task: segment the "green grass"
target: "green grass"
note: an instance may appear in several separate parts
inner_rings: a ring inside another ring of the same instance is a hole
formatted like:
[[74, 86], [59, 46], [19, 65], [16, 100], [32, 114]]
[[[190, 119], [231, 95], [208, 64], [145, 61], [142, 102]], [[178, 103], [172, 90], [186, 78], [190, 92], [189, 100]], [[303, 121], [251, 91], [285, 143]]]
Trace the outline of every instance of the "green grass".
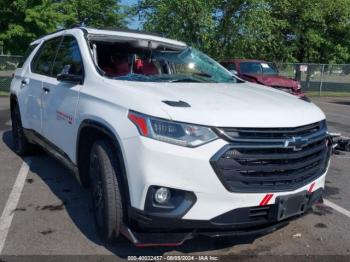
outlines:
[[[350, 97], [350, 92], [341, 92], [323, 91], [322, 93], [321, 91], [321, 96], [324, 97]], [[311, 97], [320, 96], [320, 93], [317, 91], [310, 91], [305, 93], [307, 94], [306, 95]]]
[[8, 97], [9, 96], [9, 92], [5, 91], [0, 91], [0, 97]]

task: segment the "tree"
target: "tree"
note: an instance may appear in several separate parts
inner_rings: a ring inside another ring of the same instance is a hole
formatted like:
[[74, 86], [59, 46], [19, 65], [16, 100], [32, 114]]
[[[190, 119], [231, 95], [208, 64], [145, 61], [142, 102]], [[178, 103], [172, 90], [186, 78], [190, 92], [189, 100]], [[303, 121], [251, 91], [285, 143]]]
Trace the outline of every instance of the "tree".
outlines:
[[173, 38], [177, 38], [197, 47], [216, 58], [237, 57], [269, 58], [272, 52], [274, 56], [278, 56], [282, 51], [276, 40], [280, 35], [279, 30], [282, 22], [272, 17], [272, 11], [267, 1], [263, 0], [238, 0], [234, 1], [226, 0], [196, 0], [192, 1], [188, 0], [174, 1], [158, 0], [141, 0], [136, 7], [136, 9], [142, 21], [144, 29], [157, 32]]
[[117, 0], [13, 0], [0, 0], [0, 41], [4, 47], [4, 51], [13, 54], [23, 54], [30, 42], [40, 37], [63, 27], [68, 27], [76, 23], [85, 22], [86, 26], [103, 27], [121, 27], [125, 26], [123, 11]]
[[160, 33], [168, 37], [182, 40], [209, 53], [215, 49], [215, 35], [215, 17], [214, 10], [216, 0], [185, 0], [179, 1], [157, 0], [144, 0], [138, 2], [136, 9], [144, 23], [143, 24], [143, 29]]
[[125, 27], [125, 15], [124, 11], [120, 5], [118, 0], [64, 0], [56, 2], [61, 2], [61, 6], [60, 11], [65, 14], [67, 18], [64, 22], [64, 26], [72, 26], [70, 25], [83, 22], [87, 25], [93, 27]]
[[344, 0], [270, 0], [269, 3], [271, 7], [273, 17], [279, 19], [284, 22], [283, 32], [283, 40], [281, 44], [289, 46], [289, 51], [294, 60], [300, 62], [342, 63], [349, 62], [350, 55], [349, 51], [350, 43], [350, 0]]
[[[219, 23], [218, 40], [221, 34], [226, 35], [226, 41], [222, 42], [221, 54], [216, 55], [221, 58], [230, 57], [250, 58], [270, 60], [285, 60], [285, 56], [280, 55], [285, 53], [285, 47], [280, 44], [281, 35], [280, 31], [284, 24], [283, 22], [272, 16], [272, 11], [270, 6], [266, 0], [247, 0], [245, 1], [221, 1], [225, 4], [221, 8], [223, 16], [219, 18]], [[227, 10], [227, 6], [231, 6], [231, 8], [229, 7], [230, 12], [224, 12]]]
[[63, 15], [57, 12], [58, 3], [53, 3], [47, 0], [18, 0], [14, 1], [10, 0], [0, 0], [0, 40], [4, 46], [4, 51], [9, 53], [22, 54], [30, 42], [36, 38], [49, 32], [55, 31], [65, 18]]
[[144, 29], [153, 31], [182, 40], [201, 49], [218, 59], [231, 57], [254, 58], [283, 62], [305, 62], [344, 63], [350, 61], [350, 0], [234, 0], [192, 0], [167, 1], [163, 0], [140, 0], [135, 8], [143, 22]]

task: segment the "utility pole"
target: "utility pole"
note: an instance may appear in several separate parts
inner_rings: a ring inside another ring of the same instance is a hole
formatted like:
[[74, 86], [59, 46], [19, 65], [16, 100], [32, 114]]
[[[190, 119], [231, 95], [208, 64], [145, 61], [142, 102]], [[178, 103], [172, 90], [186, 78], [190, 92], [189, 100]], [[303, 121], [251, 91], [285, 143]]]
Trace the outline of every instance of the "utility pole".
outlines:
[[3, 55], [4, 55], [3, 48], [3, 43], [4, 42], [0, 41], [0, 54]]
[[322, 94], [323, 80], [325, 66], [324, 64], [322, 65], [321, 76], [319, 88], [319, 96], [323, 95]]

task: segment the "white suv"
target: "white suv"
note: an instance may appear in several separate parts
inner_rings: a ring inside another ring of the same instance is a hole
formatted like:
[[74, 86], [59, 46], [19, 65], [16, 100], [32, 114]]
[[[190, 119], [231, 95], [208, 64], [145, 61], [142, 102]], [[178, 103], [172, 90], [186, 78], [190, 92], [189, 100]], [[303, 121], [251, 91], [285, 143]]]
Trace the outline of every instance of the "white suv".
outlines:
[[284, 92], [245, 82], [237, 78], [211, 58], [184, 43], [143, 32], [103, 30], [78, 27], [52, 33], [32, 43], [24, 61], [16, 71], [11, 86], [11, 109], [15, 150], [19, 154], [28, 153], [33, 144], [41, 146], [71, 169], [82, 184], [91, 188], [98, 231], [105, 240], [110, 241], [124, 235], [139, 246], [152, 245], [177, 245], [196, 235], [218, 236], [244, 234], [271, 230], [309, 209], [312, 204], [321, 200], [331, 151], [324, 114], [314, 104], [304, 101]]

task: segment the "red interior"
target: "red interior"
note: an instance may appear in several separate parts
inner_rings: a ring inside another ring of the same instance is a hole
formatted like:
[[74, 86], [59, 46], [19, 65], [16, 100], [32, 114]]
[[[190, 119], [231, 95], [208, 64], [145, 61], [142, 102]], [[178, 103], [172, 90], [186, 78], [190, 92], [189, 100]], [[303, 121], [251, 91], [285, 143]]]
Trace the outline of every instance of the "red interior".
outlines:
[[[124, 76], [130, 73], [131, 71], [131, 66], [129, 63], [128, 58], [116, 58], [113, 62], [106, 66], [102, 68], [106, 73], [106, 75], [115, 77]], [[145, 60], [139, 58], [135, 60], [134, 73], [138, 74], [149, 75], [155, 75], [159, 74], [159, 72], [157, 68], [153, 62]]]
[[157, 67], [155, 66], [153, 62], [146, 61], [141, 59], [136, 59], [135, 64], [135, 73], [146, 75], [154, 75], [159, 74]]
[[124, 76], [130, 73], [131, 72], [131, 68], [130, 66], [127, 58], [124, 58], [120, 59], [116, 59], [112, 62], [110, 66], [107, 66], [102, 69], [106, 72], [106, 75], [111, 76], [116, 76], [116, 77], [120, 76]]

